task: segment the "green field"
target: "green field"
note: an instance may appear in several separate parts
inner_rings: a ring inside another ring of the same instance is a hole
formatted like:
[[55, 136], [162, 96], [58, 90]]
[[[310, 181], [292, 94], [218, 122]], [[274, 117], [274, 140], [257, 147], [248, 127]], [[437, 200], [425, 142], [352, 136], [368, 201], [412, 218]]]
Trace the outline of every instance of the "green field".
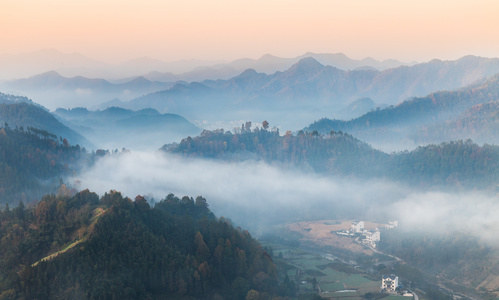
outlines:
[[343, 264], [342, 262], [329, 260], [319, 255], [296, 248], [271, 243], [263, 245], [272, 247], [276, 263], [280, 266], [285, 269], [281, 274], [287, 274], [291, 280], [297, 282], [301, 294], [313, 294], [314, 292], [312, 281], [315, 277], [318, 286], [316, 287], [320, 288], [322, 297], [327, 298], [342, 299], [360, 299], [367, 293], [376, 293], [380, 291], [381, 277], [379, 281], [373, 281], [367, 278], [365, 272], [351, 266]]

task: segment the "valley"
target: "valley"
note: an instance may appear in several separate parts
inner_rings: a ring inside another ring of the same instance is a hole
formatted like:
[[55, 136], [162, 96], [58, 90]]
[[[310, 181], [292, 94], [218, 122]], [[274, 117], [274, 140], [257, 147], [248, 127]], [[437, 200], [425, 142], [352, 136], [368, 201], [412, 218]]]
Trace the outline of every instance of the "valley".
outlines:
[[[434, 60], [416, 64], [343, 69], [322, 63], [335, 61], [333, 56], [312, 55], [265, 66], [264, 59], [240, 64], [258, 66], [224, 78], [185, 81], [159, 74], [149, 74], [149, 78], [103, 80], [47, 73], [9, 82], [34, 98], [0, 93], [0, 243], [0, 298], [95, 298], [260, 299], [491, 299], [496, 296], [499, 259], [496, 232], [498, 204], [499, 156], [497, 136], [498, 60], [469, 56], [451, 61]], [[381, 292], [381, 278], [395, 274], [407, 295]], [[174, 82], [153, 81], [153, 77], [173, 78]], [[72, 93], [92, 90], [70, 100]]]

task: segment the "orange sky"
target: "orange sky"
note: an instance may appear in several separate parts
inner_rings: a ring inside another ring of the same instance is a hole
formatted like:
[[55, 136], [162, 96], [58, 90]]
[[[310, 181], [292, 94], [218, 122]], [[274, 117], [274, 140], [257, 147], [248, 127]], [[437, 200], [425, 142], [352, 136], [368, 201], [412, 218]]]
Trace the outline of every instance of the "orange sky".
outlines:
[[308, 51], [320, 53], [333, 53], [342, 52], [353, 58], [359, 59], [369, 56], [379, 59], [393, 58], [405, 61], [424, 61], [432, 58], [453, 59], [468, 54], [499, 58], [499, 1], [495, 0], [253, 0], [140, 0], [82, 0], [78, 1], [56, 0], [0, 0], [0, 54], [28, 52], [46, 48], [53, 48], [67, 53], [79, 52], [95, 59], [118, 62], [137, 57], [147, 56], [169, 61], [185, 59], [231, 60], [243, 57], [257, 58], [267, 53], [285, 57], [298, 56]]

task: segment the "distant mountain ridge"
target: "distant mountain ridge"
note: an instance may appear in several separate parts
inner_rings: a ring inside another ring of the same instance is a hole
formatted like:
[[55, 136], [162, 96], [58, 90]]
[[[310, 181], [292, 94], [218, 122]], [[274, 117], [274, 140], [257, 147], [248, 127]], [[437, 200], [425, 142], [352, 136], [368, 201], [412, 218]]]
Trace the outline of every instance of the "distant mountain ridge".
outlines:
[[[150, 81], [142, 77], [136, 77], [125, 82], [117, 83], [112, 83], [106, 80], [98, 78], [89, 78], [81, 76], [77, 76], [69, 78], [61, 75], [55, 71], [50, 71], [45, 73], [36, 75], [28, 78], [9, 81], [0, 85], [4, 90], [17, 91], [52, 109], [59, 107], [69, 107], [85, 106], [92, 107], [110, 99], [117, 98], [124, 100], [129, 100], [141, 95], [156, 91], [163, 90], [172, 86], [172, 83], [167, 83], [155, 81]], [[72, 103], [67, 103], [69, 98]]]
[[359, 60], [352, 59], [341, 53], [322, 53], [318, 54], [309, 52], [303, 55], [291, 58], [283, 58], [267, 54], [258, 59], [243, 58], [229, 62], [198, 60], [186, 60], [167, 62], [147, 57], [142, 57], [129, 60], [119, 64], [109, 64], [97, 61], [78, 53], [63, 53], [54, 49], [44, 49], [38, 51], [16, 55], [0, 54], [0, 64], [2, 68], [0, 72], [0, 79], [6, 79], [23, 78], [50, 71], [56, 71], [66, 77], [82, 76], [113, 79], [130, 78], [142, 75], [152, 81], [176, 81], [180, 80], [191, 81], [199, 81], [207, 79], [227, 79], [236, 75], [249, 68], [269, 74], [278, 71], [284, 71], [304, 57], [314, 57], [323, 64], [331, 65], [341, 69], [347, 70], [362, 67], [370, 67], [381, 70], [408, 64], [393, 60], [378, 61], [370, 58]]
[[377, 143], [381, 141], [390, 139], [395, 140], [410, 139], [418, 143], [436, 143], [452, 139], [466, 139], [470, 138], [481, 143], [492, 143], [499, 144], [499, 138], [494, 128], [499, 128], [497, 124], [499, 112], [497, 102], [499, 98], [499, 74], [466, 87], [453, 91], [445, 91], [432, 93], [424, 97], [413, 98], [397, 105], [371, 111], [360, 117], [347, 121], [324, 118], [315, 122], [304, 130], [326, 133], [332, 130], [342, 130], [353, 134], [371, 143]]
[[[370, 98], [377, 106], [386, 105], [395, 105], [410, 97], [422, 97], [436, 91], [457, 89], [499, 72], [499, 59], [491, 59], [467, 56], [455, 61], [433, 61], [408, 67], [404, 66], [382, 72], [374, 70], [359, 70], [345, 71], [329, 66], [324, 66], [312, 57], [304, 58], [285, 71], [270, 75], [249, 69], [228, 80], [207, 80], [197, 83], [178, 83], [170, 89], [142, 96], [124, 104], [123, 107], [134, 109], [151, 107], [163, 112], [179, 113], [190, 118], [203, 118], [193, 110], [200, 107], [202, 111], [237, 115], [238, 111], [244, 111], [246, 119], [258, 120], [258, 116], [277, 112], [271, 116], [279, 119], [273, 119], [275, 123], [281, 124], [292, 118], [299, 120], [301, 114], [311, 115], [316, 119], [331, 115], [342, 119], [341, 111], [360, 98]], [[286, 122], [286, 128], [294, 128]]]
[[176, 114], [161, 114], [156, 110], [149, 108], [136, 111], [126, 109], [118, 107], [111, 107], [104, 110], [91, 111], [85, 108], [62, 109], [62, 108], [57, 109], [54, 113], [58, 118], [69, 126], [78, 130], [90, 138], [96, 144], [101, 148], [110, 149], [120, 149], [124, 147], [133, 150], [142, 150], [144, 149], [155, 150], [161, 146], [165, 139], [171, 142], [177, 141], [186, 136], [199, 134], [202, 130], [197, 127], [181, 116]]

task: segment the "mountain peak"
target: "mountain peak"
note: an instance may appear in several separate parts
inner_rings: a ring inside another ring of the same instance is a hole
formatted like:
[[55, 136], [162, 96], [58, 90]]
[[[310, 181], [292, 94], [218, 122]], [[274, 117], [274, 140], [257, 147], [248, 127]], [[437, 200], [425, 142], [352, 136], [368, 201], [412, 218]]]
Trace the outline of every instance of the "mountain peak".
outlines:
[[29, 78], [64, 78], [64, 77], [60, 75], [57, 71], [51, 70], [53, 71], [48, 71], [43, 73], [32, 76]]
[[325, 67], [315, 59], [311, 57], [307, 57], [301, 59], [289, 69], [301, 72], [307, 72], [305, 73], [312, 72], [316, 72]]
[[244, 71], [238, 76], [236, 77], [241, 78], [249, 78], [254, 76], [258, 74], [255, 70], [250, 68], [251, 69], [247, 69]]

